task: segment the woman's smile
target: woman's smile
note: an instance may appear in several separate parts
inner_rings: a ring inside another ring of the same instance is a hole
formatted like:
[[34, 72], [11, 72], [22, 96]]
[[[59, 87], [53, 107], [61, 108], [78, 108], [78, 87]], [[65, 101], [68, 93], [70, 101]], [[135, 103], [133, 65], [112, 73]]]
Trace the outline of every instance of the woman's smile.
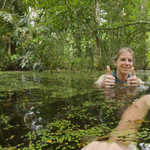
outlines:
[[133, 65], [133, 55], [129, 52], [124, 52], [122, 53], [121, 53], [119, 57], [114, 63], [115, 67], [116, 65], [117, 71], [121, 74], [125, 74], [123, 73], [128, 74], [129, 73]]

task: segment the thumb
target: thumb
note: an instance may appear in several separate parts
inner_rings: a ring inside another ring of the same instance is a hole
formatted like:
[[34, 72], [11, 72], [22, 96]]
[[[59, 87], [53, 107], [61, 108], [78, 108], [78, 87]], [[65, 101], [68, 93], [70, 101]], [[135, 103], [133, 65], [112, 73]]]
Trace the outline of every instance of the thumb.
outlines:
[[132, 67], [131, 70], [131, 75], [132, 77], [136, 75], [135, 74], [134, 67]]
[[107, 71], [106, 75], [110, 75], [110, 68], [111, 67], [107, 66]]

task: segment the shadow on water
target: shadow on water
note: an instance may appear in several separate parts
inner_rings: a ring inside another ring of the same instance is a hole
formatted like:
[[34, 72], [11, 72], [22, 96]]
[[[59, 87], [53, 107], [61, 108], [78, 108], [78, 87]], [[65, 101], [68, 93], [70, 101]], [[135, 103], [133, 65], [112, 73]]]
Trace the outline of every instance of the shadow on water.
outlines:
[[[137, 90], [123, 86], [117, 86], [113, 89], [106, 90], [102, 89], [97, 89], [92, 86], [98, 77], [96, 72], [80, 72], [74, 73], [70, 72], [56, 73], [52, 74], [47, 71], [43, 72], [5, 72], [0, 74], [0, 84], [1, 82], [0, 91], [0, 144], [3, 149], [44, 149], [48, 150], [55, 149], [65, 150], [76, 149], [80, 149], [88, 142], [96, 139], [100, 137], [108, 138], [106, 135], [116, 127], [124, 110], [142, 94], [146, 94], [146, 90]], [[149, 113], [147, 117], [144, 121], [138, 135], [138, 143], [149, 143], [149, 129], [150, 123], [146, 120], [150, 120], [150, 116]]]

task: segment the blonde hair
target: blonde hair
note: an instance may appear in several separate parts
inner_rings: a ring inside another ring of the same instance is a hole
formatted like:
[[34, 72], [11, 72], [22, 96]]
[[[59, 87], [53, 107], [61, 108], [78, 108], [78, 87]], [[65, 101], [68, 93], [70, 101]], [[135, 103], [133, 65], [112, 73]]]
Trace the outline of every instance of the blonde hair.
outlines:
[[126, 52], [130, 52], [132, 55], [134, 60], [134, 53], [130, 48], [126, 47], [121, 47], [123, 48], [118, 49], [115, 54], [113, 58], [115, 62], [116, 60], [117, 62], [117, 60], [119, 57], [121, 53]]

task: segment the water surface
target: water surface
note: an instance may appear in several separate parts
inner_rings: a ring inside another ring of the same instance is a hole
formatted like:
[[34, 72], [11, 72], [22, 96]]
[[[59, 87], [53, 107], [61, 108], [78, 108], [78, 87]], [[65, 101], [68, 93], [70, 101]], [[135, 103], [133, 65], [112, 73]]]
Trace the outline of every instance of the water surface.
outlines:
[[[103, 72], [84, 70], [75, 72], [71, 71], [65, 71], [50, 73], [50, 71], [34, 72], [33, 71], [27, 72], [0, 72], [0, 144], [3, 149], [13, 148], [20, 149], [68, 149], [66, 150], [75, 149], [79, 149], [83, 146], [81, 143], [83, 136], [102, 136], [110, 132], [117, 125], [124, 110], [135, 100], [142, 94], [145, 94], [145, 89], [139, 90], [138, 95], [134, 97], [132, 89], [128, 92], [125, 93], [126, 90], [124, 86], [116, 87], [115, 91], [116, 93], [115, 98], [107, 97], [104, 89], [95, 88], [93, 84]], [[149, 143], [149, 123], [145, 122], [139, 133], [139, 143]], [[149, 72], [138, 72], [137, 75], [149, 84]], [[113, 91], [107, 91], [109, 94]], [[149, 114], [147, 119], [149, 119]]]

